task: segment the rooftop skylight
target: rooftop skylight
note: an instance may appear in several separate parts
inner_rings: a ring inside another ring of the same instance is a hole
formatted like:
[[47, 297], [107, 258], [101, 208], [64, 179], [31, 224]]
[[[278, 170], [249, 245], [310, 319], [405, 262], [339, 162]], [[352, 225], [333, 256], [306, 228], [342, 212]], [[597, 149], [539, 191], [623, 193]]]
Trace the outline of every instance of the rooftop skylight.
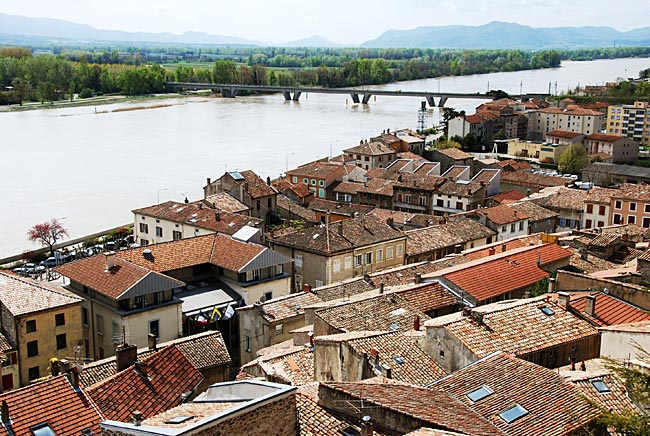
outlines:
[[500, 413], [499, 412], [499, 417], [509, 424], [522, 417], [530, 413], [526, 409], [518, 404], [515, 404], [514, 406]]
[[598, 378], [599, 379], [591, 379], [590, 381], [596, 390], [600, 393], [610, 393], [611, 391], [610, 389], [602, 379]]
[[493, 394], [493, 392], [489, 387], [485, 386], [481, 386], [481, 387], [470, 392], [466, 394], [467, 398], [469, 398], [472, 402], [476, 402], [481, 400], [487, 397], [492, 394]]
[[554, 310], [546, 306], [544, 306], [539, 309], [543, 312], [543, 313], [549, 316], [553, 315], [555, 314]]
[[46, 422], [34, 426], [29, 428], [34, 436], [56, 436], [56, 434], [52, 429], [47, 422]]

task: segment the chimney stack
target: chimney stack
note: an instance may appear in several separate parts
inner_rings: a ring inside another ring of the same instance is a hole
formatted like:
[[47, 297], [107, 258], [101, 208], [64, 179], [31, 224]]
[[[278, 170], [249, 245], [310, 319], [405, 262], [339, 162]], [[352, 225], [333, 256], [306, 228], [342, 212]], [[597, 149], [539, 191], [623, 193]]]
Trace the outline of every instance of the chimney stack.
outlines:
[[148, 365], [146, 363], [140, 362], [135, 362], [135, 368], [138, 373], [143, 377], [147, 378], [148, 376], [147, 370]]
[[584, 247], [580, 249], [580, 252], [581, 260], [585, 260], [584, 261], [588, 260], [588, 251], [586, 247]]
[[419, 331], [420, 329], [420, 319], [418, 314], [415, 314], [414, 317], [414, 329], [415, 331]]
[[107, 272], [111, 270], [115, 265], [115, 252], [112, 251], [104, 253], [105, 257], [105, 271]]
[[488, 251], [489, 256], [492, 256], [496, 254], [496, 249], [494, 247], [490, 247], [492, 248], [489, 248], [489, 253]]
[[415, 277], [414, 280], [415, 284], [420, 284], [421, 282], [421, 275], [422, 274], [418, 273], [414, 275], [416, 276]]
[[208, 176], [207, 181], [207, 185], [210, 185], [211, 184], [211, 180]]
[[382, 364], [382, 368], [386, 378], [391, 379], [392, 377], [392, 368], [388, 365], [384, 364], [383, 366]]
[[215, 212], [215, 221], [220, 221], [221, 219], [220, 215], [220, 211], [216, 211], [218, 212]]
[[[564, 292], [559, 292], [558, 295], [558, 305], [565, 309], [565, 310], [569, 310], [568, 309], [570, 299], [570, 295], [568, 293]], [[549, 285], [550, 287], [550, 283], [549, 281]]]
[[2, 424], [6, 426], [8, 424], [10, 424], [9, 409], [6, 401], [4, 400], [2, 401], [1, 410], [1, 418]]
[[149, 350], [156, 351], [157, 347], [157, 339], [155, 334], [150, 333], [149, 335], [148, 333], [148, 346]]
[[384, 292], [384, 285], [385, 287], [384, 283], [380, 283], [379, 288], [379, 294], [383, 294]]
[[555, 293], [556, 289], [556, 279], [551, 277], [550, 279], [549, 277], [548, 288], [548, 293], [550, 294]]
[[373, 425], [369, 416], [364, 416], [362, 419], [361, 427], [360, 436], [373, 436], [374, 432]]
[[340, 220], [338, 223], [338, 232], [339, 236], [343, 236], [343, 220]]
[[586, 302], [585, 313], [590, 316], [594, 317], [595, 315], [596, 303], [596, 296], [592, 295], [590, 295], [586, 297]]
[[198, 203], [198, 209], [201, 210], [203, 209], [203, 203]]
[[136, 426], [141, 426], [142, 422], [142, 414], [141, 412], [136, 410], [136, 411], [133, 412], [133, 424]]
[[78, 390], [79, 388], [80, 375], [79, 374], [79, 368], [75, 365], [73, 365], [70, 369], [68, 374], [68, 379], [74, 390]]
[[126, 344], [121, 345], [116, 348], [116, 367], [117, 372], [121, 372], [132, 365], [137, 361], [137, 345], [130, 345]]

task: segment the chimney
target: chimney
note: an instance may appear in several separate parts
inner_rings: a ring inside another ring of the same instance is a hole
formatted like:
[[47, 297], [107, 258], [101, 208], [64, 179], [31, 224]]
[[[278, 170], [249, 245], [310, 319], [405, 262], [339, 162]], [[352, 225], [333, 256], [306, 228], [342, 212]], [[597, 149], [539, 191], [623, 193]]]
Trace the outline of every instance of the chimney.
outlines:
[[105, 257], [105, 272], [107, 272], [111, 270], [115, 265], [115, 252], [112, 251], [104, 253]]
[[384, 283], [380, 283], [379, 288], [379, 294], [383, 294], [384, 292], [384, 285], [385, 287]]
[[471, 189], [468, 189], [467, 191], [467, 195], [470, 196], [472, 195], [472, 193]]
[[63, 373], [68, 373], [70, 370], [70, 363], [68, 359], [61, 359], [59, 360], [59, 364], [60, 372]]
[[523, 298], [526, 299], [531, 298], [531, 292], [528, 290], [527, 289], [524, 293], [524, 294]]
[[582, 360], [580, 366], [580, 370], [582, 371], [586, 371], [586, 365], [584, 360]]
[[340, 220], [338, 223], [338, 232], [339, 236], [343, 236], [343, 220]]
[[207, 181], [207, 185], [210, 185], [211, 184], [211, 180], [208, 176]]
[[575, 362], [576, 364], [576, 358], [574, 357], [570, 357], [570, 369], [571, 371], [575, 371], [576, 369]]
[[489, 247], [489, 253], [488, 251], [489, 256], [492, 256], [496, 254], [496, 250], [495, 247], [491, 247], [490, 249]]
[[414, 280], [415, 284], [420, 284], [422, 279], [420, 273], [416, 273], [415, 276]]
[[476, 324], [482, 325], [483, 323], [483, 315], [485, 315], [481, 312], [473, 311], [471, 311], [471, 315], [473, 319], [478, 323]]
[[78, 390], [79, 388], [79, 382], [80, 378], [78, 366], [74, 365], [70, 368], [68, 379], [74, 390]]
[[391, 227], [395, 226], [394, 225], [394, 218], [390, 217], [388, 218], [387, 219], [387, 225]]
[[201, 203], [198, 204], [198, 209], [201, 210], [203, 209], [203, 204]]
[[136, 426], [141, 426], [142, 422], [142, 414], [141, 412], [136, 410], [136, 411], [133, 412], [133, 424]]
[[135, 370], [142, 376], [146, 378], [148, 377], [147, 369], [148, 365], [146, 363], [140, 362], [135, 362]]
[[148, 336], [148, 346], [149, 350], [156, 351], [157, 347], [157, 342], [156, 335], [151, 333]]
[[126, 343], [116, 348], [116, 360], [117, 372], [121, 372], [135, 363], [137, 359], [137, 345], [128, 345]]
[[507, 244], [502, 244], [501, 248], [502, 250], [502, 252], [506, 252], [507, 250]]
[[556, 289], [556, 279], [552, 277], [550, 279], [549, 277], [548, 288], [548, 293], [550, 294], [555, 293]]
[[[569, 303], [570, 299], [570, 295], [566, 292], [559, 292], [558, 295], [558, 305], [565, 309], [566, 310], [568, 310]], [[549, 288], [550, 286], [550, 281], [549, 283]]]
[[215, 221], [220, 221], [221, 217], [220, 219], [220, 211], [216, 211], [218, 212], [215, 212]]
[[373, 424], [372, 424], [370, 416], [364, 416], [362, 419], [361, 427], [360, 436], [373, 436], [374, 434]]
[[586, 302], [585, 313], [590, 316], [595, 317], [596, 301], [596, 296], [592, 295], [590, 295], [586, 297]]
[[1, 418], [2, 424], [6, 426], [11, 423], [9, 415], [9, 409], [6, 401], [4, 400], [3, 399], [0, 412], [1, 414]]
[[382, 368], [386, 378], [392, 379], [392, 368], [388, 365], [384, 364], [383, 366], [382, 364]]
[[582, 248], [581, 247], [580, 252], [581, 260], [586, 261], [588, 260], [588, 251], [586, 247]]
[[415, 314], [414, 317], [414, 327], [413, 327], [415, 331], [419, 331], [420, 329], [420, 320], [419, 315]]

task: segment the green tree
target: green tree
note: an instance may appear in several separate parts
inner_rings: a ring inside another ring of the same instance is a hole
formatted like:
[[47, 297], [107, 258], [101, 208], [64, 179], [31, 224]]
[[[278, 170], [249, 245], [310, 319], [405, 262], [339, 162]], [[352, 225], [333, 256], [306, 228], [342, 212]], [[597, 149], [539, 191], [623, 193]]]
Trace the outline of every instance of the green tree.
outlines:
[[237, 82], [237, 66], [234, 61], [228, 60], [216, 60], [213, 69], [213, 77], [214, 83], [223, 84], [233, 84]]
[[15, 94], [21, 106], [23, 102], [27, 96], [30, 90], [29, 82], [22, 78], [18, 77], [12, 80], [12, 85], [15, 90]]
[[584, 147], [580, 144], [571, 144], [560, 156], [558, 159], [558, 168], [561, 173], [580, 175], [585, 167], [589, 164], [589, 160], [586, 154]]
[[435, 145], [436, 150], [437, 149], [441, 149], [456, 148], [458, 149], [462, 148], [461, 144], [458, 142], [452, 139], [440, 139], [442, 140], [437, 141]]

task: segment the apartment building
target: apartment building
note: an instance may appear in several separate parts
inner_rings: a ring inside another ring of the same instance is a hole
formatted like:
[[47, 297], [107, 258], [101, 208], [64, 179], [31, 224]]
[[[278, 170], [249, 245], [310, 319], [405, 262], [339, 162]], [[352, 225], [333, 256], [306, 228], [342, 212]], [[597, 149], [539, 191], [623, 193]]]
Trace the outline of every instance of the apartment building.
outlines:
[[636, 141], [642, 145], [650, 145], [650, 104], [647, 102], [636, 102], [632, 105], [614, 105], [607, 108], [606, 132], [609, 134], [625, 136]]

